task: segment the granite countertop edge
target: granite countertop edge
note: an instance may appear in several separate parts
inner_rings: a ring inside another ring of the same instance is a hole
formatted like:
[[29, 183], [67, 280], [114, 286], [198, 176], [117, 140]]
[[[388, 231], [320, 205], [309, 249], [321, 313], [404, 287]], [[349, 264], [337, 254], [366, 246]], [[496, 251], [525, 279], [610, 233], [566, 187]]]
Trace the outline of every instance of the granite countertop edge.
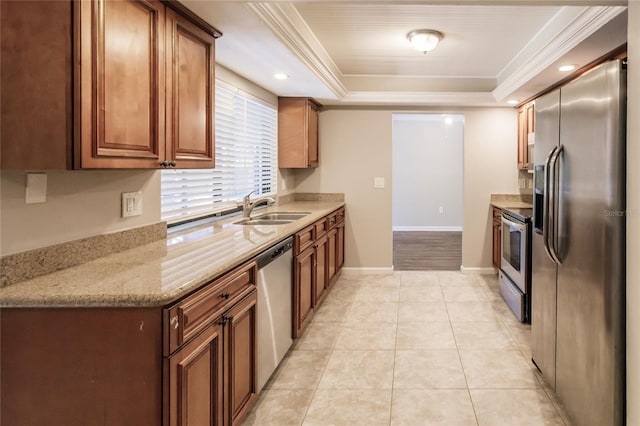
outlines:
[[[162, 240], [9, 286], [0, 289], [0, 308], [150, 308], [167, 306], [192, 293], [211, 281], [252, 259], [268, 248], [316, 222], [323, 217], [344, 206], [344, 201], [323, 201], [301, 202], [297, 201], [260, 210], [259, 213], [284, 212], [310, 212], [307, 216], [286, 225], [265, 225], [255, 226], [234, 224], [242, 217], [236, 216], [211, 224], [204, 224], [176, 233], [169, 233], [166, 240]], [[222, 255], [222, 260], [216, 261], [209, 267], [206, 256]], [[149, 261], [135, 260], [145, 255], [151, 257]], [[170, 286], [162, 287], [164, 282], [170, 282]], [[193, 258], [205, 258], [195, 263]], [[142, 285], [130, 284], [142, 281]]]
[[515, 208], [533, 208], [533, 204], [531, 203], [520, 201], [514, 201], [506, 200], [504, 201], [491, 201], [490, 204], [491, 206], [502, 209]]

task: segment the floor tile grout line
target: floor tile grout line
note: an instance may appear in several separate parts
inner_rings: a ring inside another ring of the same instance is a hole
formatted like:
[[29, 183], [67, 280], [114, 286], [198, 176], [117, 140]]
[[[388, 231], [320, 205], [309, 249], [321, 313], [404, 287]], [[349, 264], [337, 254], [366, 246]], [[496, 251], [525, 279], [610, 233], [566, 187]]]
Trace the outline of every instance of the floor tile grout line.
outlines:
[[[397, 349], [398, 339], [398, 334], [400, 305], [401, 301], [398, 300], [396, 315], [396, 328], [394, 350], [394, 359], [392, 371], [391, 394], [389, 409], [389, 426], [391, 426], [392, 422], [393, 410], [393, 403], [395, 384], [395, 375], [397, 359], [398, 347]], [[400, 286], [402, 286], [402, 274], [399, 276]], [[398, 299], [400, 299], [400, 295], [398, 293]]]
[[[474, 414], [476, 425], [479, 425], [478, 417], [473, 399], [471, 393], [467, 377], [462, 360], [455, 332], [453, 330], [453, 325], [449, 314], [448, 307], [447, 303], [445, 301], [445, 308], [447, 312], [447, 315], [449, 319], [449, 323], [456, 347], [456, 350], [464, 378], [465, 378], [466, 388], [471, 404]], [[437, 278], [440, 279], [440, 277]]]

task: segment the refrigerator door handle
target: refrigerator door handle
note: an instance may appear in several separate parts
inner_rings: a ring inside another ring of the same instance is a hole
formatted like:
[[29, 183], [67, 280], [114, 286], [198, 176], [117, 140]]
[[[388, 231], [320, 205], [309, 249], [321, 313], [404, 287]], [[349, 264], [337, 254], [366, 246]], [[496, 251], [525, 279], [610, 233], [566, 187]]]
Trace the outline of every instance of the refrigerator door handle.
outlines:
[[561, 264], [561, 260], [559, 252], [560, 251], [559, 244], [560, 244], [559, 233], [560, 226], [559, 207], [560, 181], [560, 159], [564, 149], [564, 145], [560, 145], [556, 151], [554, 158], [552, 159], [553, 163], [553, 172], [554, 180], [552, 183], [554, 187], [553, 212], [554, 222], [554, 226], [551, 244], [550, 244], [553, 255], [557, 264]]
[[547, 237], [545, 240], [545, 244], [547, 251], [547, 253], [553, 262], [559, 265], [561, 262], [556, 249], [558, 221], [558, 185], [559, 187], [558, 175], [556, 167], [558, 158], [563, 149], [562, 144], [554, 149], [550, 157], [548, 166], [549, 170], [548, 176], [549, 180], [548, 184], [550, 191], [550, 195], [547, 208], [548, 221], [547, 226]]
[[550, 184], [550, 177], [551, 171], [550, 162], [558, 148], [556, 145], [549, 153], [545, 161], [544, 178], [544, 190], [543, 213], [543, 240], [545, 251], [550, 259], [555, 262], [549, 242], [551, 221], [550, 212], [550, 202], [552, 198], [552, 192], [553, 188]]

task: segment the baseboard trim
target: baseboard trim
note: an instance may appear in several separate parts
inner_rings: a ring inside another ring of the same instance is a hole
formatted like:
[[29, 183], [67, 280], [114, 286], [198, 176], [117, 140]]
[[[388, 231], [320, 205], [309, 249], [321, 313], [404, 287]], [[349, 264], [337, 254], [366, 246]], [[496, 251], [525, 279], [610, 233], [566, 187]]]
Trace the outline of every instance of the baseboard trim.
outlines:
[[346, 275], [359, 275], [380, 274], [393, 274], [393, 267], [342, 267], [342, 273]]
[[463, 274], [468, 274], [489, 275], [497, 273], [493, 267], [466, 267], [461, 265], [460, 270]]
[[393, 231], [406, 232], [462, 232], [464, 229], [460, 226], [393, 226], [392, 229]]

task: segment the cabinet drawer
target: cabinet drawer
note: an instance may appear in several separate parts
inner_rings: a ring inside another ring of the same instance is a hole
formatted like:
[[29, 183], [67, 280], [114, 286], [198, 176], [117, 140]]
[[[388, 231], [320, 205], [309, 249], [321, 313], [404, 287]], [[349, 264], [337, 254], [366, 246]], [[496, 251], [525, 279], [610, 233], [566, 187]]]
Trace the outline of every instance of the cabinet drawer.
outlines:
[[327, 219], [328, 223], [328, 228], [330, 229], [334, 227], [337, 223], [337, 212], [334, 212], [330, 214]]
[[336, 212], [336, 223], [340, 224], [338, 223], [344, 222], [345, 218], [345, 210], [346, 209], [342, 208]]
[[295, 234], [294, 248], [295, 254], [298, 254], [305, 250], [307, 247], [311, 246], [315, 239], [314, 230], [315, 232], [315, 225], [311, 225], [306, 228], [302, 230]]
[[257, 273], [257, 263], [253, 261], [236, 269], [207, 285], [195, 293], [187, 297], [171, 307], [165, 310], [164, 321], [165, 337], [165, 355], [170, 354], [199, 333], [222, 314], [226, 310], [255, 288]]
[[316, 239], [320, 238], [323, 235], [327, 232], [328, 228], [328, 222], [326, 218], [319, 221], [314, 224], [314, 227]]

